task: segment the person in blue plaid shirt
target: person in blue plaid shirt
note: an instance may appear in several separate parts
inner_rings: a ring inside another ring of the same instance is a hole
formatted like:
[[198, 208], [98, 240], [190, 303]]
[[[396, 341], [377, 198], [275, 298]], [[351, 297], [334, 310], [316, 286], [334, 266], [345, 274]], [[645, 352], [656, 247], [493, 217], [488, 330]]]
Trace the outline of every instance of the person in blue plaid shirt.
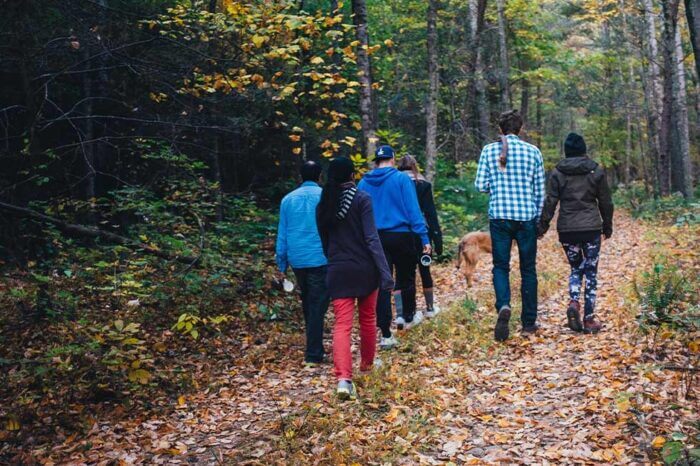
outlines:
[[489, 226], [492, 244], [493, 278], [498, 316], [494, 334], [497, 341], [505, 341], [509, 335], [509, 322], [511, 314], [511, 296], [509, 278], [512, 241], [517, 241], [520, 261], [522, 310], [521, 318], [523, 334], [529, 334], [537, 332], [537, 280], [536, 263], [537, 241], [537, 224], [543, 207], [545, 178], [542, 154], [538, 148], [521, 140], [519, 136], [524, 120], [516, 109], [500, 115], [498, 123], [501, 133], [500, 141], [484, 146], [480, 157], [475, 182], [476, 190], [490, 194], [489, 211]]

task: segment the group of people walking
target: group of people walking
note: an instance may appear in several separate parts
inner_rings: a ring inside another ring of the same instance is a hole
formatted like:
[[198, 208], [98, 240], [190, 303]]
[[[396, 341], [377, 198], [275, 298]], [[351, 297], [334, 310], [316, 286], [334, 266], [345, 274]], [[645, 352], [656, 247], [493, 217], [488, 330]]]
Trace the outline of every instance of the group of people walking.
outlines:
[[[323, 323], [330, 300], [335, 314], [333, 334], [333, 361], [338, 382], [337, 393], [341, 398], [354, 398], [356, 393], [352, 378], [351, 332], [356, 305], [359, 316], [361, 371], [371, 370], [375, 363], [378, 327], [380, 331], [379, 348], [388, 350], [399, 344], [392, 330], [392, 321], [398, 329], [410, 328], [439, 312], [434, 300], [429, 256], [434, 252], [442, 255], [442, 237], [431, 185], [420, 173], [415, 157], [406, 154], [397, 162], [393, 147], [384, 145], [376, 150], [373, 169], [356, 185], [354, 164], [348, 158], [339, 157], [329, 161], [325, 185], [320, 188], [321, 166], [313, 161], [305, 162], [301, 169], [303, 184], [284, 198], [281, 205], [276, 257], [279, 270], [283, 275], [291, 265], [300, 289], [306, 329], [305, 364], [312, 366], [324, 362]], [[565, 143], [566, 158], [553, 170], [546, 188], [543, 160], [539, 149], [519, 139], [522, 119], [516, 110], [501, 115], [498, 123], [502, 134], [500, 141], [486, 146], [481, 153], [475, 184], [478, 190], [490, 194], [489, 212], [497, 318], [494, 334], [499, 342], [508, 338], [511, 303], [509, 277], [512, 242], [517, 243], [520, 260], [523, 333], [537, 332], [537, 282], [536, 263], [537, 239], [545, 234], [559, 203], [558, 231], [570, 265], [570, 302], [567, 308], [567, 321], [572, 330], [596, 333], [602, 326], [594, 317], [597, 264], [602, 232], [607, 239], [612, 233], [612, 203], [602, 167], [587, 157], [584, 139], [572, 133]], [[416, 268], [421, 274], [426, 313], [416, 307]], [[579, 300], [584, 276], [586, 280], [584, 317], [581, 321]], [[392, 294], [396, 311], [395, 319], [392, 305]]]

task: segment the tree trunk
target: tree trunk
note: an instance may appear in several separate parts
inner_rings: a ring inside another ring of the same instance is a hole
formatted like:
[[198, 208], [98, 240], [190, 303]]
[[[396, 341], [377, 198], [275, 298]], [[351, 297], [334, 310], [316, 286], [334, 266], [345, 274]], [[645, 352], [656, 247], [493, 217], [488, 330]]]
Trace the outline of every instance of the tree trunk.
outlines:
[[520, 112], [522, 116], [524, 123], [527, 124], [528, 118], [529, 109], [530, 91], [530, 84], [529, 80], [525, 78], [522, 81], [521, 99]]
[[542, 144], [542, 140], [544, 131], [542, 119], [542, 109], [541, 98], [542, 100], [541, 86], [539, 83], [536, 88], [536, 115], [537, 137], [537, 146], [541, 149]]
[[[643, 0], [645, 24], [647, 31], [647, 39], [643, 48], [648, 64], [643, 75], [645, 84], [645, 102], [650, 152], [653, 163], [653, 182], [655, 194], [661, 191], [660, 160], [661, 147], [660, 142], [660, 118], [663, 107], [663, 91], [660, 79], [659, 62], [660, 57], [658, 48], [656, 22], [656, 17], [654, 12], [652, 0]], [[642, 60], [642, 65], [646, 61]]]
[[675, 39], [677, 26], [679, 0], [667, 0], [662, 2], [663, 22], [663, 39], [662, 43], [663, 67], [663, 104], [659, 137], [660, 142], [659, 165], [659, 188], [662, 195], [670, 195], [671, 188], [670, 165], [674, 134], [673, 127], [674, 96], [673, 94], [677, 71], [676, 54], [676, 43]]
[[505, 111], [510, 109], [512, 105], [511, 101], [509, 85], [509, 65], [507, 43], [505, 9], [505, 4], [506, 0], [497, 0], [498, 22], [498, 32], [501, 70], [500, 71], [501, 101], [501, 110]]
[[470, 45], [469, 47], [472, 51], [472, 74], [470, 86], [472, 94], [470, 101], [473, 105], [474, 125], [474, 135], [475, 143], [479, 146], [483, 145], [488, 138], [489, 130], [489, 114], [484, 75], [482, 44], [482, 34], [484, 25], [487, 0], [469, 0], [470, 26]]
[[676, 64], [673, 83], [673, 113], [674, 117], [672, 150], [671, 155], [671, 185], [674, 192], [681, 192], [686, 199], [693, 196], [692, 175], [692, 166], [690, 156], [688, 110], [686, 84], [686, 72], [684, 64], [684, 58], [680, 28], [676, 27], [675, 34], [675, 50], [674, 59]]
[[373, 117], [373, 97], [371, 67], [370, 57], [368, 53], [369, 43], [369, 39], [367, 19], [367, 9], [365, 0], [352, 0], [353, 20], [356, 30], [356, 37], [359, 44], [356, 49], [357, 53], [358, 79], [360, 86], [360, 91], [359, 95], [363, 145], [366, 157], [369, 161], [373, 158], [377, 141], [375, 130], [375, 123]]
[[437, 131], [439, 84], [438, 47], [437, 17], [438, 0], [429, 0], [427, 15], [427, 55], [428, 65], [429, 87], [426, 109], [426, 170], [425, 174], [428, 181], [432, 182], [436, 172], [437, 142]]
[[685, 0], [685, 7], [692, 45], [695, 61], [696, 73], [700, 78], [700, 0]]
[[[624, 84], [623, 99], [626, 124], [626, 135], [625, 152], [623, 164], [623, 181], [625, 185], [629, 185], [631, 180], [632, 139], [633, 138], [632, 129], [632, 106], [636, 92], [634, 74], [632, 63], [628, 60], [627, 77], [621, 66], [620, 68], [621, 80]], [[627, 13], [625, 9], [625, 0], [619, 0], [618, 5], [622, 20], [622, 49], [626, 57], [629, 57], [631, 53], [628, 40], [628, 32]]]

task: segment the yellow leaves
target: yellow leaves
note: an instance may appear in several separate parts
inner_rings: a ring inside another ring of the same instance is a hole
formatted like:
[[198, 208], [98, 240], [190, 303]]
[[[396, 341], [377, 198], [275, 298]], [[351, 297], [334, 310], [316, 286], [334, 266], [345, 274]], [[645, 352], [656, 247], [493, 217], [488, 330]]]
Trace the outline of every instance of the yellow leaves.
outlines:
[[324, 63], [324, 59], [323, 58], [319, 56], [314, 56], [310, 61], [310, 63], [315, 65], [319, 65]]
[[630, 399], [624, 399], [617, 401], [616, 405], [618, 410], [621, 412], [627, 412], [631, 408], [631, 404], [629, 400]]
[[251, 39], [255, 47], [259, 48], [266, 43], [269, 39], [268, 37], [255, 34]]
[[360, 122], [354, 121], [351, 125], [355, 130], [360, 131], [362, 128], [362, 126]]
[[156, 93], [152, 92], [150, 93], [149, 94], [149, 98], [153, 101], [159, 103], [164, 101], [168, 98], [167, 94], [161, 93], [162, 92]]
[[394, 46], [394, 44], [393, 40], [389, 39], [387, 39], [384, 41], [384, 45], [390, 48]]
[[180, 395], [177, 400], [177, 403], [178, 407], [184, 407], [186, 404], [186, 398], [184, 395]]
[[134, 383], [138, 383], [144, 385], [150, 381], [151, 375], [149, 372], [141, 368], [136, 369], [129, 370], [128, 377], [129, 381]]
[[665, 438], [661, 436], [656, 436], [651, 443], [651, 446], [655, 449], [661, 449], [664, 445], [666, 443], [666, 439]]
[[19, 421], [16, 416], [12, 415], [10, 415], [7, 420], [6, 423], [6, 430], [11, 431], [16, 431], [20, 430], [21, 426]]
[[398, 407], [394, 406], [385, 417], [385, 421], [390, 423], [394, 423], [401, 412]]
[[291, 134], [288, 136], [290, 140], [294, 142], [299, 142], [301, 139], [301, 135]]
[[292, 153], [296, 155], [302, 154], [301, 153], [301, 149], [300, 147], [296, 147], [292, 149]]
[[688, 348], [691, 353], [700, 353], [700, 339], [695, 339], [697, 340], [690, 341], [688, 344]]

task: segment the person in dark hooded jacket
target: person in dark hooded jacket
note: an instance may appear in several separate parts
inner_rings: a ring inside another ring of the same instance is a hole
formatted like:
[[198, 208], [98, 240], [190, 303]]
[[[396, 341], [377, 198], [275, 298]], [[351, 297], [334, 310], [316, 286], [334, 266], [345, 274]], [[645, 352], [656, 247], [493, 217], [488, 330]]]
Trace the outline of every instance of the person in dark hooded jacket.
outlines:
[[[565, 142], [565, 159], [559, 162], [550, 175], [547, 185], [545, 202], [537, 231], [540, 237], [545, 234], [555, 213], [557, 204], [560, 204], [557, 225], [557, 230], [571, 269], [569, 284], [570, 303], [567, 309], [568, 326], [573, 330], [588, 333], [597, 333], [602, 327], [594, 316], [597, 285], [597, 269], [601, 244], [601, 233], [607, 239], [611, 237], [613, 232], [613, 205], [610, 191], [603, 168], [587, 156], [587, 150], [584, 138], [575, 133], [570, 133]], [[584, 319], [581, 323], [579, 301], [585, 275]]]
[[333, 303], [335, 318], [333, 334], [333, 356], [336, 376], [338, 380], [337, 395], [341, 398], [355, 398], [355, 387], [352, 381], [351, 335], [355, 305], [357, 302], [360, 327], [360, 337], [361, 371], [367, 371], [373, 367], [376, 347], [376, 311], [378, 291], [390, 292], [395, 284], [385, 256], [375, 224], [372, 203], [369, 195], [359, 190], [353, 181], [354, 166], [352, 161], [341, 156], [330, 161], [327, 179], [316, 211], [318, 229], [325, 255], [328, 259], [327, 288]]

